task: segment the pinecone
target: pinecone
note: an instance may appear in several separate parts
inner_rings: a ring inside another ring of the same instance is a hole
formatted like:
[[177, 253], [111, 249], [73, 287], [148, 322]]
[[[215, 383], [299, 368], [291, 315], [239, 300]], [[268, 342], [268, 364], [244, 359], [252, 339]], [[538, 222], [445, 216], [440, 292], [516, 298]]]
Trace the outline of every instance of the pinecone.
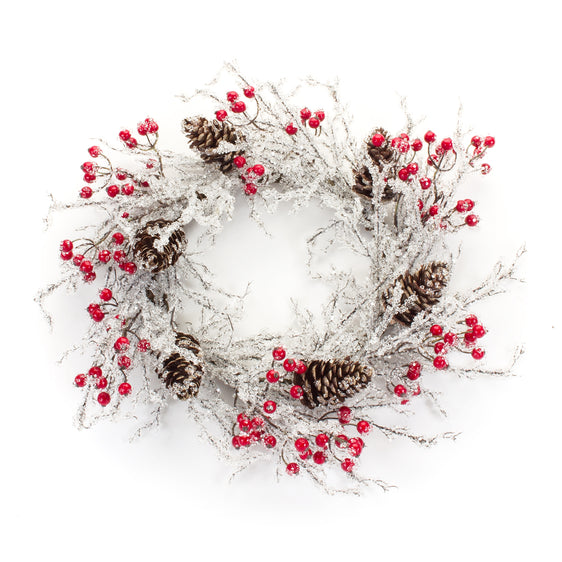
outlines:
[[[421, 266], [419, 270], [413, 274], [407, 272], [399, 277], [398, 280], [402, 286], [403, 290], [400, 303], [404, 303], [409, 296], [417, 295], [407, 310], [395, 315], [395, 319], [407, 325], [412, 323], [416, 315], [423, 311], [427, 310], [437, 303], [442, 294], [442, 291], [448, 283], [448, 268], [447, 264], [440, 262], [433, 262], [429, 264]], [[383, 298], [385, 305], [388, 305], [391, 299], [391, 289], [384, 294]]]
[[[367, 152], [372, 161], [378, 168], [381, 173], [384, 167], [392, 162], [396, 156], [389, 140], [389, 133], [385, 130], [381, 128], [377, 128], [372, 134], [378, 133], [383, 135], [386, 139], [384, 143], [379, 147], [374, 146], [370, 139], [367, 145], [368, 147]], [[353, 169], [355, 184], [352, 189], [356, 193], [364, 197], [373, 198], [373, 178], [367, 166], [363, 166], [359, 169]], [[389, 201], [394, 199], [396, 195], [392, 188], [393, 187], [386, 182], [382, 196], [382, 201]], [[393, 177], [390, 173], [389, 180]]]
[[221, 122], [217, 120], [210, 121], [203, 117], [183, 120], [183, 131], [190, 141], [190, 147], [199, 151], [202, 159], [206, 162], [213, 162], [218, 164], [220, 169], [224, 173], [229, 173], [234, 167], [233, 159], [237, 156], [245, 154], [240, 150], [220, 154], [215, 151], [221, 141], [234, 144], [245, 140], [242, 134], [238, 133], [231, 124], [225, 121]]
[[371, 369], [347, 358], [343, 360], [333, 360], [327, 361], [315, 360], [310, 362], [304, 374], [294, 373], [293, 384], [301, 386], [304, 392], [300, 402], [312, 409], [319, 405], [334, 405], [343, 401], [356, 393], [370, 382], [372, 374]]
[[[198, 394], [203, 370], [201, 363], [184, 357], [180, 353], [174, 352], [163, 363], [163, 369], [158, 375], [164, 382], [166, 388], [171, 389], [178, 399], [185, 400]], [[201, 352], [200, 344], [194, 337], [184, 333], [176, 332], [176, 346], [192, 351], [194, 355], [199, 356]]]
[[134, 255], [144, 267], [154, 273], [161, 271], [176, 263], [181, 254], [186, 243], [185, 234], [183, 230], [179, 228], [171, 233], [166, 244], [160, 249], [155, 248], [155, 241], [160, 238], [160, 234], [154, 231], [165, 227], [171, 222], [162, 219], [147, 222], [144, 228], [137, 232], [135, 239], [133, 250]]

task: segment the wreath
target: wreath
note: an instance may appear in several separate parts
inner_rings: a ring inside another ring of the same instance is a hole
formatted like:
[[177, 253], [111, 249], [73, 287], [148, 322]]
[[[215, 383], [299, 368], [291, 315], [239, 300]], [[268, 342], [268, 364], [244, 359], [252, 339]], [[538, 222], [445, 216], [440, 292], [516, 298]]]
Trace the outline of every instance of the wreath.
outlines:
[[[508, 264], [500, 263], [480, 285], [465, 293], [450, 289], [456, 257], [454, 233], [469, 231], [479, 223], [474, 201], [456, 194], [467, 175], [488, 175], [491, 166], [484, 161], [495, 143], [493, 136], [472, 136], [459, 122], [455, 133], [442, 139], [430, 130], [420, 134], [404, 103], [406, 123], [396, 136], [378, 127], [363, 140], [354, 138], [336, 86], [307, 80], [292, 88], [283, 84], [247, 82], [235, 67], [228, 64], [212, 83], [184, 99], [188, 107], [209, 105], [206, 116], [187, 116], [180, 125], [188, 143], [182, 151], [162, 149], [157, 122], [150, 117], [139, 123], [136, 132], [119, 131], [119, 146], [109, 143], [89, 147], [89, 161], [82, 163], [84, 185], [73, 203], [52, 202], [51, 211], [85, 209], [89, 221], [79, 234], [60, 243], [61, 277], [40, 292], [38, 299], [46, 315], [45, 298], [62, 288], [88, 295], [89, 328], [72, 350], [85, 356], [83, 372], [72, 377], [82, 399], [75, 420], [83, 428], [102, 420], [133, 417], [142, 421], [134, 437], [157, 425], [170, 400], [184, 401], [186, 411], [223, 458], [235, 464], [234, 473], [265, 457], [276, 465], [278, 474], [306, 475], [329, 492], [357, 492], [372, 481], [386, 489], [386, 482], [361, 473], [359, 461], [372, 433], [405, 438], [425, 446], [457, 434], [418, 435], [405, 426], [384, 423], [384, 412], [411, 413], [420, 396], [439, 403], [431, 382], [438, 376], [509, 373], [521, 349], [505, 369], [483, 368], [485, 327], [473, 313], [476, 302], [503, 291], [504, 282], [515, 278], [516, 259]], [[242, 191], [251, 216], [265, 229], [264, 217], [284, 201], [299, 209], [314, 201], [330, 210], [332, 218], [308, 240], [310, 272], [332, 289], [321, 316], [295, 304], [291, 331], [239, 339], [234, 328], [244, 309], [244, 295], [227, 293], [200, 259], [230, 217]], [[369, 262], [369, 272], [364, 278], [345, 270], [314, 271], [314, 257], [329, 251], [337, 243]], [[322, 109], [301, 108], [303, 99], [322, 99]], [[194, 240], [190, 233], [194, 223], [204, 228]]]

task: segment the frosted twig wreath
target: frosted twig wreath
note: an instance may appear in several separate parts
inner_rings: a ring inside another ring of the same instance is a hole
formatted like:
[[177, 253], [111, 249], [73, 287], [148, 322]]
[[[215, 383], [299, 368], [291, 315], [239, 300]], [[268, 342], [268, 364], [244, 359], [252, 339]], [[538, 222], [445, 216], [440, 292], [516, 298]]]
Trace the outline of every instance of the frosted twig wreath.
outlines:
[[[76, 423], [85, 428], [102, 419], [124, 416], [147, 417], [137, 434], [157, 423], [169, 399], [185, 400], [186, 410], [222, 455], [241, 469], [263, 456], [273, 461], [281, 473], [307, 475], [328, 491], [358, 492], [369, 481], [387, 487], [383, 481], [361, 475], [359, 460], [372, 432], [404, 437], [426, 446], [453, 433], [428, 438], [380, 421], [384, 409], [406, 410], [421, 395], [437, 401], [429, 383], [435, 372], [463, 374], [503, 374], [511, 370], [480, 368], [485, 352], [479, 344], [487, 331], [472, 313], [473, 303], [502, 291], [501, 282], [514, 278], [514, 266], [499, 263], [491, 275], [476, 288], [461, 295], [448, 289], [454, 261], [446, 243], [448, 234], [478, 225], [472, 199], [459, 199], [455, 191], [467, 174], [487, 174], [491, 169], [484, 159], [495, 142], [493, 136], [467, 138], [460, 125], [450, 138], [439, 138], [429, 130], [418, 138], [411, 117], [397, 136], [378, 128], [366, 140], [354, 141], [335, 87], [307, 81], [291, 92], [272, 83], [251, 85], [229, 64], [222, 76], [233, 91], [221, 92], [215, 82], [185, 101], [203, 97], [214, 105], [215, 116], [188, 117], [180, 124], [191, 148], [179, 153], [160, 149], [157, 123], [149, 118], [138, 124], [138, 135], [125, 130], [119, 133], [121, 148], [90, 146], [91, 161], [82, 164], [85, 184], [76, 203], [53, 203], [52, 210], [87, 207], [98, 212], [98, 219], [75, 238], [61, 242], [62, 278], [40, 292], [40, 302], [58, 288], [78, 289], [85, 281], [96, 296], [86, 308], [93, 321], [77, 349], [89, 357], [74, 381], [83, 396]], [[333, 220], [307, 241], [312, 256], [329, 248], [335, 240], [370, 261], [367, 280], [346, 272], [318, 274], [334, 290], [321, 318], [296, 308], [294, 328], [289, 334], [267, 334], [241, 340], [234, 337], [233, 322], [242, 309], [243, 298], [219, 290], [211, 273], [196, 259], [232, 214], [236, 191], [243, 189], [252, 215], [258, 221], [284, 200], [299, 208], [314, 199], [333, 212]], [[328, 95], [321, 110], [302, 109], [292, 101], [305, 87]], [[186, 301], [200, 309], [200, 316], [178, 326], [178, 315]], [[185, 227], [193, 221], [206, 228], [199, 240], [188, 240]]]

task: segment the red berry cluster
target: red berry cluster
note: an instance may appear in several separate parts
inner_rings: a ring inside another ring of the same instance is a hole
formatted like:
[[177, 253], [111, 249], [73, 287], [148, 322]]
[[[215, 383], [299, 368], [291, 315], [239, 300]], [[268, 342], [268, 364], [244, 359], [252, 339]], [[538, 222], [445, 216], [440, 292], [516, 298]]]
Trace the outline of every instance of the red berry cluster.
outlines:
[[[103, 376], [102, 368], [99, 366], [93, 366], [88, 370], [88, 375], [82, 374], [78, 374], [74, 379], [75, 386], [80, 387], [84, 387], [87, 385], [94, 386], [96, 389], [103, 390], [97, 394], [97, 400], [100, 405], [105, 407], [111, 402], [111, 394], [106, 390], [109, 390], [110, 383], [107, 378]], [[117, 390], [120, 395], [125, 396], [130, 394], [132, 389], [131, 385], [127, 381], [120, 383]]]
[[[472, 136], [471, 143], [467, 150], [467, 151], [471, 156], [469, 163], [472, 167], [475, 167], [475, 163], [479, 160], [483, 158], [487, 150], [495, 145], [495, 138], [491, 136], [486, 136], [482, 141], [482, 138], [478, 136]], [[481, 163], [480, 171], [483, 175], [487, 175], [491, 169], [490, 165], [486, 163]]]
[[[226, 98], [230, 105], [230, 110], [236, 114], [245, 113], [247, 108], [245, 102], [239, 99], [239, 94], [235, 91], [230, 91], [226, 93]], [[251, 85], [243, 89], [244, 96], [249, 99], [255, 98], [255, 89]], [[221, 109], [215, 112], [216, 119], [221, 122], [226, 120], [228, 116], [228, 111]]]
[[[245, 171], [241, 173], [240, 177], [244, 185], [244, 191], [246, 195], [254, 195], [257, 191], [257, 182], [261, 183], [265, 181], [265, 167], [261, 164], [254, 164], [253, 166], [247, 167]], [[237, 168], [242, 169], [247, 163], [246, 157], [239, 155], [232, 159]]]
[[[295, 372], [299, 374], [304, 374], [307, 369], [307, 365], [301, 360], [296, 360], [292, 358], [286, 358], [286, 350], [282, 347], [276, 347], [272, 353], [274, 360], [279, 362], [283, 361], [282, 365], [285, 372], [287, 373], [291, 373]], [[278, 371], [272, 368], [266, 374], [266, 381], [272, 384], [277, 383], [280, 379], [280, 375]], [[291, 397], [298, 400], [303, 397], [303, 390], [301, 386], [297, 385], [291, 385], [289, 392]]]
[[250, 418], [245, 412], [240, 412], [237, 417], [238, 433], [233, 436], [232, 441], [233, 448], [239, 449], [242, 447], [248, 447], [253, 444], [261, 443], [268, 448], [272, 448], [276, 446], [277, 441], [275, 436], [265, 431], [265, 420], [260, 416], [254, 416]]
[[147, 117], [143, 122], [138, 123], [137, 128], [138, 134], [146, 138], [146, 145], [140, 145], [135, 137], [133, 137], [130, 131], [126, 129], [121, 130], [119, 133], [119, 137], [129, 149], [134, 149], [149, 150], [154, 147], [157, 139], [159, 126], [152, 118]]
[[[318, 133], [321, 131], [321, 123], [325, 118], [325, 112], [322, 110], [318, 110], [314, 112], [314, 116], [311, 111], [311, 110], [306, 107], [300, 110], [300, 116], [302, 124], [306, 126], [307, 125]], [[291, 135], [296, 133], [297, 129], [292, 122], [285, 129], [287, 133]]]

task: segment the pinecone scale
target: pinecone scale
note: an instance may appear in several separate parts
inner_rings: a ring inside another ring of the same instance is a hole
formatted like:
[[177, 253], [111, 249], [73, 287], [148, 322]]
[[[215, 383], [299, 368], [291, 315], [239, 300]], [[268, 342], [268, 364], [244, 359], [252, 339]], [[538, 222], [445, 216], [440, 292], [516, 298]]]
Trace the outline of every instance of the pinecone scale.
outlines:
[[159, 272], [175, 264], [183, 252], [186, 242], [185, 232], [180, 228], [173, 231], [166, 242], [161, 249], [157, 249], [155, 243], [160, 237], [158, 230], [166, 227], [170, 222], [159, 218], [158, 220], [150, 221], [136, 235], [133, 248], [133, 252], [135, 256], [144, 268], [149, 270], [153, 273]]

